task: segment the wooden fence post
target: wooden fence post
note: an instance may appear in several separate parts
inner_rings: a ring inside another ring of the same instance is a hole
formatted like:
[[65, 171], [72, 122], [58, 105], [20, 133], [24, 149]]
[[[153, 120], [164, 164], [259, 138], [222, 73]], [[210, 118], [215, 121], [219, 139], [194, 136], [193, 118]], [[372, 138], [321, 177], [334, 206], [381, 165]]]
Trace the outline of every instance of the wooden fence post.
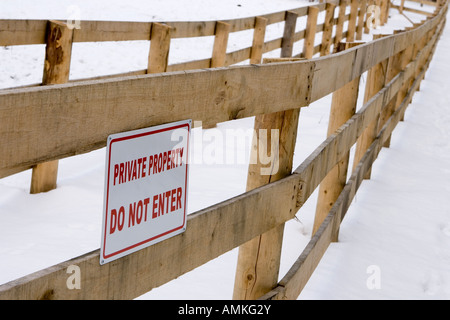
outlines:
[[[249, 165], [247, 184], [247, 191], [280, 179], [291, 174], [293, 157], [296, 140], [299, 114], [299, 109], [294, 109], [263, 115], [255, 116], [254, 133], [252, 145], [252, 154], [251, 159], [259, 159], [256, 163]], [[284, 231], [284, 223], [253, 239], [239, 247], [239, 251], [234, 286], [233, 299], [238, 300], [244, 299], [249, 300], [257, 299], [274, 288], [277, 284], [278, 280], [282, 243]], [[282, 57], [280, 61], [292, 55], [292, 46], [297, 15], [287, 12], [283, 41]], [[269, 174], [263, 175], [261, 171], [266, 165], [261, 164], [258, 156], [262, 141], [260, 135], [266, 133], [266, 150], [275, 150], [274, 154], [270, 154], [271, 164], [277, 163]]]
[[[282, 224], [252, 239], [239, 247], [239, 251], [234, 288], [233, 299], [242, 299], [251, 300], [256, 299], [268, 292], [276, 286], [278, 280], [284, 224]], [[266, 150], [276, 150], [275, 154], [270, 155], [271, 163], [278, 161], [277, 170], [268, 175], [261, 175], [261, 171], [266, 166], [259, 163], [249, 165], [247, 184], [247, 191], [280, 179], [291, 174], [293, 155], [296, 139], [299, 114], [299, 109], [294, 109], [255, 117], [255, 131], [252, 146], [252, 158], [257, 159], [261, 142], [260, 134], [268, 133]]]
[[381, 13], [382, 1], [384, 0], [374, 0], [375, 10], [375, 12], [373, 12], [373, 16], [375, 24], [375, 26], [382, 26], [381, 17]]
[[[396, 108], [397, 109], [400, 105], [403, 100], [406, 96], [410, 86], [410, 79], [405, 79], [403, 84], [397, 95]], [[405, 70], [406, 67], [410, 61], [412, 61], [413, 52], [414, 48], [414, 44], [412, 44], [406, 48], [402, 59], [401, 66], [401, 70]], [[404, 115], [403, 113], [400, 120], [404, 122]]]
[[319, 10], [317, 7], [311, 6], [309, 7], [308, 8], [308, 15], [304, 41], [303, 52], [302, 56], [307, 59], [311, 59], [314, 53], [314, 46], [316, 33], [316, 29]]
[[[46, 54], [44, 66], [43, 79], [42, 83], [45, 85], [56, 84], [61, 84], [67, 82], [69, 78], [72, 47], [73, 29], [70, 29], [65, 23], [56, 21], [49, 21], [47, 25], [46, 38]], [[57, 182], [58, 160], [38, 164], [32, 168], [32, 176], [30, 190], [32, 194], [49, 191], [56, 188]]]
[[334, 16], [336, 5], [332, 3], [326, 3], [326, 12], [323, 30], [322, 37], [322, 42], [320, 52], [320, 56], [328, 55], [330, 52], [331, 42], [332, 38], [332, 34], [334, 23]]
[[390, 0], [381, 0], [380, 9], [380, 25], [382, 26], [387, 22], [388, 18], [388, 13], [390, 4]]
[[170, 47], [171, 35], [171, 28], [165, 24], [157, 23], [153, 23], [151, 31], [151, 43], [149, 52], [147, 73], [159, 73], [166, 72], [168, 63], [168, 59]]
[[257, 64], [261, 63], [263, 46], [264, 45], [264, 41], [266, 29], [268, 19], [261, 17], [256, 17], [255, 20], [255, 24], [253, 40], [250, 59], [250, 64]]
[[385, 23], [387, 23], [389, 18], [389, 12], [391, 4], [391, 1], [389, 0], [387, 0], [386, 3]]
[[356, 27], [356, 23], [358, 14], [359, 0], [352, 0], [351, 3], [351, 8], [349, 21], [348, 25], [347, 38], [346, 37], [347, 42], [353, 42], [355, 39]]
[[223, 67], [225, 64], [226, 53], [229, 35], [230, 30], [231, 28], [230, 24], [223, 22], [219, 21], [216, 23], [215, 36], [211, 61], [211, 68], [219, 67]]
[[334, 48], [334, 52], [337, 52], [338, 46], [341, 41], [342, 41], [343, 35], [343, 28], [345, 20], [346, 13], [346, 9], [348, 4], [348, 0], [341, 0], [339, 6], [338, 20], [337, 21], [335, 36]]
[[[364, 104], [368, 101], [379, 91], [384, 87], [385, 81], [386, 70], [387, 70], [388, 59], [385, 59], [373, 67], [368, 71], [367, 76], [364, 98]], [[353, 171], [365, 153], [376, 137], [379, 119], [379, 114], [376, 119], [369, 124], [357, 141], [353, 164]], [[369, 169], [364, 179], [370, 179], [371, 170]], [[383, 36], [382, 35], [373, 35], [374, 40], [381, 38]]]
[[[418, 52], [422, 50], [426, 45], [430, 38], [430, 31], [424, 34], [422, 38], [418, 41]], [[423, 69], [424, 68], [427, 57], [423, 56], [418, 62], [418, 67], [417, 67], [415, 75], [416, 77], [420, 74]], [[424, 75], [423, 78], [419, 79], [419, 84], [417, 88], [417, 91], [420, 91], [420, 86], [421, 82], [424, 78]]]
[[356, 40], [361, 40], [364, 27], [365, 20], [365, 16], [367, 9], [367, 0], [361, 0], [359, 9], [358, 20], [356, 31]]
[[[210, 64], [210, 67], [213, 68], [221, 67], [225, 66], [226, 53], [231, 25], [227, 23], [221, 21], [217, 21], [215, 28], [215, 35], [213, 47], [212, 56]], [[203, 124], [201, 128], [206, 129], [217, 127], [215, 123], [210, 124]]]
[[[327, 175], [322, 181], [319, 188], [319, 192], [312, 235], [314, 235], [326, 217], [345, 186], [347, 178], [347, 174], [349, 159], [349, 152], [347, 152]], [[359, 88], [360, 77], [359, 76], [338, 90], [333, 93], [328, 126], [327, 136], [330, 136], [354, 115], [356, 110]], [[364, 43], [356, 42], [350, 43], [341, 43], [339, 47], [338, 52]], [[332, 241], [337, 241], [337, 231], [334, 235], [335, 239]]]
[[281, 57], [291, 57], [293, 52], [294, 36], [298, 14], [295, 13], [290, 11], [286, 12], [285, 20], [285, 24], [283, 36], [281, 46]]
[[[410, 47], [412, 47], [411, 60], [410, 58], [411, 61], [415, 59], [420, 49], [420, 41], [419, 39], [416, 43], [412, 43]], [[407, 91], [411, 88], [417, 76], [417, 69], [416, 69], [411, 77], [405, 81], [405, 84], [407, 88]], [[407, 27], [406, 30], [414, 29], [421, 25], [419, 24], [421, 23], [414, 23], [412, 27]], [[401, 117], [401, 121], [405, 120], [404, 119], [404, 111]], [[411, 98], [408, 103], [410, 103], [412, 98]]]
[[401, 0], [401, 3], [399, 7], [399, 13], [402, 14], [403, 12], [404, 4], [405, 0]]
[[[394, 78], [402, 69], [402, 62], [404, 54], [406, 49], [402, 51], [390, 57], [389, 57], [387, 70], [386, 74], [385, 83], [386, 84]], [[398, 93], [393, 96], [393, 97], [387, 104], [382, 111], [380, 115], [380, 119], [377, 131], [380, 131], [384, 125], [394, 112], [396, 108], [397, 98]], [[384, 147], [388, 148], [390, 145], [390, 135], [384, 143]], [[397, 34], [401, 31], [396, 30], [393, 34]]]

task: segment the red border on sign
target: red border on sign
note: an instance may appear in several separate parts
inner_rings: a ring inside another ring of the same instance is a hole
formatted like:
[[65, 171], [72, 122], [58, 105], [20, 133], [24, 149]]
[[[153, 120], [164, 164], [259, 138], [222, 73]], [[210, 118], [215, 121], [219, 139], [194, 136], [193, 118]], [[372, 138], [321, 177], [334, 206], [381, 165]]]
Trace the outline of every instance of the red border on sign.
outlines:
[[[166, 235], [181, 229], [185, 226], [186, 220], [186, 213], [187, 193], [185, 192], [184, 210], [183, 221], [182, 225], [160, 234], [152, 237], [130, 246], [120, 250], [107, 255], [105, 255], [106, 245], [107, 226], [108, 212], [109, 194], [110, 172], [111, 156], [111, 152], [109, 152], [108, 163], [108, 171], [106, 200], [105, 217], [105, 225], [102, 257], [106, 259], [129, 250]], [[182, 124], [153, 131], [141, 133], [129, 136], [122, 137], [111, 140], [109, 145], [111, 150], [111, 145], [115, 142], [146, 136], [166, 131], [178, 129], [183, 127], [187, 127], [188, 133], [187, 142], [186, 159], [188, 159], [189, 153], [189, 124], [185, 123], [187, 124]], [[187, 190], [187, 181], [188, 163], [186, 160], [186, 171], [185, 186], [185, 190]]]

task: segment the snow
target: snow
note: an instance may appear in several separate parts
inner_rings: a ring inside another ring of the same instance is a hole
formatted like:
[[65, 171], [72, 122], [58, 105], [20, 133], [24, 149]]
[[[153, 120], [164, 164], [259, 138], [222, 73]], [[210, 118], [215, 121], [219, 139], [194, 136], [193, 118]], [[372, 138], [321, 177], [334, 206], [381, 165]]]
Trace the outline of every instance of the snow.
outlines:
[[[390, 148], [382, 150], [373, 167], [371, 179], [363, 182], [341, 226], [339, 241], [331, 244], [301, 295], [298, 299], [446, 299], [450, 298], [450, 179], [450, 118], [449, 113], [450, 31], [447, 23], [429, 69], [405, 116], [405, 121], [399, 123], [393, 134]], [[31, 171], [26, 171], [0, 180], [0, 283], [7, 282], [96, 249], [100, 246], [104, 180], [105, 148], [88, 153], [60, 160], [57, 189], [44, 194], [29, 195]], [[309, 5], [309, 1], [291, 0], [264, 1], [260, 0], [223, 1], [191, 0], [188, 6], [177, 0], [156, 1], [142, 0], [125, 3], [121, 0], [74, 1], [62, 0], [2, 0], [0, 19], [66, 19], [77, 15], [87, 20], [159, 21], [227, 19], [257, 15]], [[218, 124], [217, 128], [205, 130], [193, 129], [193, 159], [203, 159], [191, 164], [189, 182], [189, 213], [245, 192], [250, 137], [243, 135], [240, 144], [233, 144], [231, 139], [225, 139], [223, 144], [212, 144], [219, 137], [227, 137], [227, 133], [253, 128], [253, 118]], [[234, 249], [214, 260], [144, 295], [138, 299], [231, 299], [238, 249]], [[114, 43], [75, 44], [70, 75], [72, 79], [147, 68], [148, 41]], [[39, 83], [42, 76], [44, 46], [0, 47], [0, 88]], [[294, 159], [295, 168], [325, 139], [331, 97], [327, 96], [301, 111], [298, 136]], [[315, 192], [293, 220], [286, 222], [280, 277], [286, 273], [310, 239], [317, 196]], [[196, 42], [180, 41], [171, 45], [170, 63], [185, 61], [211, 52], [212, 39], [205, 39], [199, 47]], [[390, 23], [374, 32], [387, 32], [410, 25], [407, 19], [392, 9]], [[237, 49], [248, 36], [243, 33], [230, 40], [228, 51]], [[246, 155], [245, 160], [221, 158], [213, 151], [229, 154], [230, 150]], [[268, 33], [268, 38], [281, 34], [283, 25], [277, 24]], [[421, 15], [404, 12], [412, 21], [420, 21]], [[419, 4], [407, 2], [409, 6], [422, 9]], [[365, 79], [363, 75], [360, 92], [364, 91]], [[372, 39], [366, 34], [364, 40]]]

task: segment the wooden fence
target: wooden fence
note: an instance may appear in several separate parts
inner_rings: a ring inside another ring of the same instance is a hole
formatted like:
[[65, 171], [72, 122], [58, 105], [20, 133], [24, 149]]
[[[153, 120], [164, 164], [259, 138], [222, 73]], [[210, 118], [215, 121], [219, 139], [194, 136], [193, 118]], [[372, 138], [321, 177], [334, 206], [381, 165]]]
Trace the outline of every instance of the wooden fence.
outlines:
[[[0, 286], [0, 299], [132, 299], [203, 264], [236, 247], [240, 247], [234, 295], [237, 299], [296, 299], [331, 241], [336, 241], [340, 224], [363, 178], [370, 176], [370, 168], [383, 146], [388, 146], [391, 133], [401, 119], [429, 64], [444, 24], [448, 5], [446, 1], [436, 2], [436, 10], [420, 23], [392, 35], [380, 36], [368, 43], [353, 42], [360, 39], [367, 20], [366, 7], [374, 3], [381, 8], [381, 24], [387, 21], [389, 1], [343, 0], [258, 17], [225, 21], [156, 23], [81, 21], [81, 29], [71, 29], [62, 21], [23, 20], [0, 20], [0, 45], [46, 44], [46, 60], [43, 81], [44, 86], [32, 86], [0, 91], [0, 143], [2, 150], [0, 161], [0, 178], [59, 159], [104, 147], [109, 134], [190, 118], [201, 121], [207, 126], [234, 119], [255, 116], [255, 128], [278, 128], [280, 132], [281, 170], [265, 181], [251, 173], [256, 170], [250, 166], [246, 193], [189, 215], [186, 229], [184, 233], [104, 265], [99, 264], [99, 249]], [[151, 40], [148, 69], [131, 73], [73, 82], [68, 79], [72, 42], [140, 40]], [[297, 168], [291, 171], [299, 109], [331, 93], [333, 97], [328, 138]], [[277, 282], [283, 224], [292, 218], [319, 185], [320, 189], [313, 237], [299, 258], [282, 280]], [[211, 58], [172, 65], [167, 64], [171, 38], [213, 36], [215, 40]], [[234, 52], [226, 53], [228, 33], [254, 28], [252, 46]], [[82, 290], [68, 290], [66, 269], [72, 264], [80, 268]], [[284, 37], [264, 42], [265, 26], [283, 21]], [[368, 70], [363, 108], [355, 112], [360, 76]], [[275, 63], [260, 64], [263, 53], [280, 48], [282, 59]], [[356, 142], [355, 165], [348, 181], [339, 173], [347, 172], [349, 150]], [[307, 16], [306, 28], [296, 32], [297, 18]], [[304, 39], [303, 51], [294, 55], [293, 44]], [[222, 68], [249, 59], [252, 65]], [[318, 14], [325, 10], [324, 23], [318, 23]], [[41, 175], [55, 177], [55, 169]], [[313, 58], [319, 52], [321, 57]]]

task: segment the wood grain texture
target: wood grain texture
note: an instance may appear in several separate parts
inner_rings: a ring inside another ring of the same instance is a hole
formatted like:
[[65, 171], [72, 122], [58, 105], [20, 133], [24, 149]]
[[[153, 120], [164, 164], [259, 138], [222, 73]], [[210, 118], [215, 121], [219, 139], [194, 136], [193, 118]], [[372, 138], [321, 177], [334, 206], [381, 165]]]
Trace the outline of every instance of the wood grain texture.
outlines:
[[153, 23], [150, 40], [151, 39], [148, 61], [148, 68], [147, 73], [161, 73], [167, 70], [171, 36], [171, 28], [166, 25], [157, 23]]
[[356, 28], [358, 13], [359, 4], [360, 0], [351, 0], [351, 5], [350, 16], [348, 26], [348, 32], [346, 40], [348, 42], [352, 42], [355, 40]]
[[231, 26], [227, 23], [219, 21], [216, 23], [215, 36], [211, 61], [211, 67], [213, 68], [217, 67], [221, 67], [225, 65], [225, 61], [227, 48], [228, 40], [229, 35]]
[[296, 24], [298, 16], [297, 14], [291, 11], [287, 11], [286, 14], [285, 23], [282, 41], [281, 46], [281, 57], [291, 57], [293, 52], [294, 39]]
[[319, 9], [315, 7], [309, 7], [308, 14], [307, 23], [305, 31], [305, 37], [303, 47], [303, 57], [307, 59], [311, 59], [313, 57], [314, 53], [314, 47], [316, 32], [317, 21], [319, 12]]
[[264, 41], [266, 32], [267, 21], [269, 21], [265, 18], [261, 17], [256, 17], [255, 20], [255, 26], [253, 39], [250, 57], [250, 63], [253, 64], [260, 64], [263, 52]]
[[336, 5], [332, 3], [327, 3], [326, 6], [326, 12], [323, 31], [322, 36], [322, 40], [320, 52], [320, 56], [323, 56], [329, 54], [331, 50], [332, 38], [332, 34], [334, 23], [334, 16]]
[[[341, 0], [339, 4], [339, 11], [337, 20], [336, 24], [336, 28], [334, 42], [334, 52], [337, 52], [337, 47], [343, 38], [344, 37], [343, 32], [344, 23], [347, 19], [346, 13], [346, 9], [349, 2], [349, 0]], [[348, 15], [349, 19], [350, 15]]]
[[385, 38], [332, 55], [307, 61], [233, 67], [225, 69], [198, 70], [134, 76], [97, 80], [90, 80], [45, 87], [35, 87], [0, 91], [0, 145], [5, 152], [0, 160], [0, 177], [36, 164], [94, 150], [104, 146], [109, 134], [190, 118], [212, 124], [225, 121], [306, 106], [343, 86], [379, 62], [404, 49], [437, 24], [440, 14], [413, 30]]

